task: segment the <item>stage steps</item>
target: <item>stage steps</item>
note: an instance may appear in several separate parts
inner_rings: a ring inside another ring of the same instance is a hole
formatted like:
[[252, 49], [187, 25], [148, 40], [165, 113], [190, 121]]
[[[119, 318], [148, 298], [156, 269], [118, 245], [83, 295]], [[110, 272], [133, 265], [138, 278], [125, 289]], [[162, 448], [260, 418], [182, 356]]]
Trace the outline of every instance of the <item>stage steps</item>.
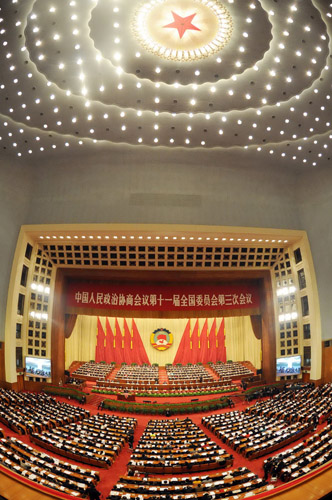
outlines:
[[239, 363], [241, 364], [245, 367], [252, 371], [255, 374], [253, 375], [257, 375], [257, 371], [253, 364], [249, 361], [244, 361]]
[[107, 380], [114, 380], [121, 367], [121, 365], [115, 365], [115, 366], [111, 373], [108, 375]]
[[167, 383], [168, 385], [169, 381], [167, 373], [165, 366], [159, 366], [159, 370], [158, 374], [159, 380], [159, 384]]
[[214, 380], [219, 380], [219, 375], [209, 366], [211, 365], [205, 364], [203, 365], [207, 372], [212, 376]]
[[91, 393], [87, 398], [87, 400], [88, 404], [94, 406], [98, 407], [98, 406], [102, 400], [107, 399], [107, 395], [102, 395]]
[[82, 361], [73, 361], [70, 366], [68, 372], [69, 370], [71, 376], [73, 372], [77, 370], [80, 366], [84, 364], [84, 362]]

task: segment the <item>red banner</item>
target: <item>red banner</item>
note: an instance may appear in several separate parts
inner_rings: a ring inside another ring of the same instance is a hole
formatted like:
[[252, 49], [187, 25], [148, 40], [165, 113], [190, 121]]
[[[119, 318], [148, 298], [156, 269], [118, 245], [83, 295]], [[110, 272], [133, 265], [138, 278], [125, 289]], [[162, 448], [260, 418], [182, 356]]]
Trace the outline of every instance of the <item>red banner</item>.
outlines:
[[166, 285], [149, 283], [145, 284], [111, 283], [96, 283], [75, 281], [69, 284], [67, 295], [67, 307], [102, 309], [128, 310], [165, 311], [208, 310], [225, 310], [259, 308], [260, 304], [258, 287], [251, 283], [246, 284], [226, 285], [186, 284]]

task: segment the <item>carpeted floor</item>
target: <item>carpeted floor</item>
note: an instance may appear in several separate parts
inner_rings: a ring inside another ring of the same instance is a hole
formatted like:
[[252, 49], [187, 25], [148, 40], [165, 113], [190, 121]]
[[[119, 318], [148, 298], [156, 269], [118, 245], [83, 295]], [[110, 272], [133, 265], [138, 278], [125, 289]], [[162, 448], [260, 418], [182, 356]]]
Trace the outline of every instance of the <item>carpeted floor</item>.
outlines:
[[[102, 495], [102, 499], [105, 499], [120, 476], [126, 474], [127, 468], [131, 453], [127, 443], [122, 450], [114, 463], [108, 470], [95, 468], [100, 474], [101, 479], [98, 488]], [[237, 453], [228, 446], [223, 443], [212, 433], [201, 424], [202, 417], [207, 413], [198, 413], [189, 415], [192, 421], [200, 427], [203, 431], [206, 434], [221, 447], [234, 455], [234, 462], [232, 469], [241, 466], [245, 466], [260, 477], [264, 476], [262, 466], [263, 462], [269, 455], [250, 461]], [[139, 421], [135, 431], [134, 439], [134, 448], [137, 443], [145, 428], [148, 422], [151, 418], [158, 419], [156, 416], [152, 417], [148, 415], [131, 415]], [[249, 405], [234, 398], [235, 406], [234, 410], [242, 411]], [[98, 413], [96, 404], [87, 404], [83, 406], [93, 414]], [[18, 435], [2, 424], [1, 425], [7, 436], [16, 436]], [[19, 439], [29, 444], [29, 436], [20, 436]], [[231, 411], [229, 408], [224, 410], [217, 410], [208, 414], [227, 412]], [[106, 413], [123, 416], [123, 413], [101, 410]], [[70, 401], [70, 403], [77, 406], [82, 406], [75, 401]], [[62, 402], [69, 402], [64, 398], [56, 398]], [[33, 444], [34, 448], [44, 451], [43, 449]], [[70, 463], [79, 463], [68, 459], [64, 459]], [[203, 475], [207, 473], [205, 472], [194, 474], [197, 475]], [[52, 457], [56, 455], [47, 451]], [[293, 446], [301, 440], [292, 443]], [[178, 397], [172, 399], [179, 401]], [[159, 417], [159, 419], [164, 419], [167, 417]], [[186, 418], [182, 414], [180, 418]], [[282, 484], [283, 483], [279, 482], [274, 485]], [[212, 474], [218, 471], [211, 471]], [[169, 398], [168, 402], [173, 402]], [[61, 456], [57, 458], [63, 459]], [[164, 400], [166, 398], [159, 398]], [[169, 418], [175, 418], [174, 416]]]

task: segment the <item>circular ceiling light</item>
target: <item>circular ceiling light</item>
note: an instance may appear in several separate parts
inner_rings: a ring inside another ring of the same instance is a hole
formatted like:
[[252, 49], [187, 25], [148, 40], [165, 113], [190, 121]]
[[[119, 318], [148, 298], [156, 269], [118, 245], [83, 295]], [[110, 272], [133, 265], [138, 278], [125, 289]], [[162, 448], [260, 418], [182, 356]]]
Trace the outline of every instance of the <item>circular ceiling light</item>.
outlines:
[[215, 0], [152, 0], [142, 4], [135, 13], [133, 24], [133, 31], [140, 44], [148, 51], [164, 59], [184, 62], [202, 59], [218, 52], [227, 44], [231, 37], [233, 29], [232, 19], [228, 11], [222, 4]]

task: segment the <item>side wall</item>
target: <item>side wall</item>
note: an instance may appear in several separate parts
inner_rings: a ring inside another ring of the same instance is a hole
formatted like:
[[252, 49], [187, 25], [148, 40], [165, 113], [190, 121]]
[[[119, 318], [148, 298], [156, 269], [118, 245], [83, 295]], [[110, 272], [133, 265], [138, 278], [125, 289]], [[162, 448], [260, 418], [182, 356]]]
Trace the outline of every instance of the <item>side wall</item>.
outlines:
[[60, 159], [55, 163], [48, 162], [47, 168], [43, 165], [39, 168], [36, 186], [26, 223], [81, 223], [86, 222], [150, 223], [223, 225], [301, 229], [293, 194], [295, 180], [289, 172], [279, 169], [257, 169], [255, 165], [247, 164], [244, 156], [242, 165], [224, 157], [220, 158], [213, 152], [196, 152], [154, 151], [128, 149], [124, 152], [117, 148], [112, 153], [84, 157], [77, 161], [70, 158]]
[[0, 342], [4, 340], [4, 330], [9, 279], [15, 250], [20, 227], [24, 222], [32, 194], [33, 174], [33, 170], [29, 169], [21, 163], [17, 164], [5, 159], [0, 159], [0, 227], [1, 247], [0, 270]]
[[331, 255], [332, 243], [332, 171], [327, 169], [324, 171], [320, 171], [316, 173], [306, 173], [301, 180], [300, 189], [298, 194], [299, 198], [299, 217], [302, 223], [302, 228], [306, 229], [310, 243], [316, 274], [320, 305], [322, 325], [322, 339], [327, 340], [332, 339], [332, 317], [331, 313], [332, 297], [332, 259]]

